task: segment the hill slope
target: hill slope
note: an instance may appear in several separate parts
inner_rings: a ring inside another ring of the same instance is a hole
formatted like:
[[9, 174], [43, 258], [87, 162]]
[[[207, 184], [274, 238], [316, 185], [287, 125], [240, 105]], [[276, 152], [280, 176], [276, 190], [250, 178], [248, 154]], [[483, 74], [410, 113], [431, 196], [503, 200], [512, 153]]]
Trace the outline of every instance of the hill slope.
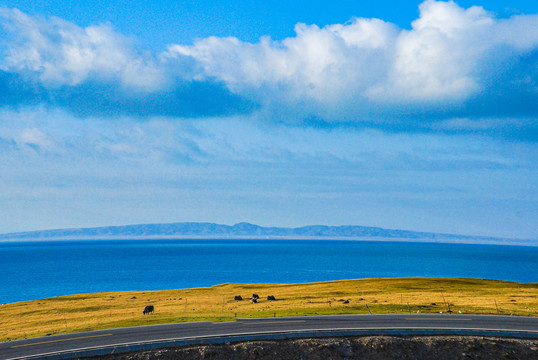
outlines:
[[0, 241], [49, 240], [116, 239], [186, 238], [229, 239], [262, 239], [266, 238], [277, 239], [333, 239], [422, 241], [479, 243], [490, 244], [537, 245], [536, 240], [507, 239], [490, 237], [472, 236], [398, 230], [359, 226], [334, 226], [314, 225], [294, 228], [276, 227], [264, 227], [248, 223], [239, 223], [232, 226], [210, 223], [184, 222], [182, 223], [149, 224], [87, 228], [80, 228], [49, 230], [6, 234], [0, 235]]

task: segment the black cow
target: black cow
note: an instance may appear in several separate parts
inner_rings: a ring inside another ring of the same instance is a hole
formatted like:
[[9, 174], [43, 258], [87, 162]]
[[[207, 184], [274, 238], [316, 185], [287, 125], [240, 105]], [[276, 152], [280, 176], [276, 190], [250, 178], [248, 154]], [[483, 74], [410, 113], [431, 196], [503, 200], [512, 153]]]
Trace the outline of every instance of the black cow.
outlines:
[[267, 300], [270, 301], [276, 301], [276, 298], [272, 295], [271, 295], [267, 297]]
[[236, 301], [240, 301], [244, 299], [239, 295], [235, 296], [234, 299]]
[[259, 299], [259, 295], [257, 294], [253, 294], [252, 297], [252, 299]]
[[149, 305], [147, 306], [146, 306], [143, 312], [143, 315], [150, 314], [150, 313], [154, 313], [154, 307], [153, 305]]

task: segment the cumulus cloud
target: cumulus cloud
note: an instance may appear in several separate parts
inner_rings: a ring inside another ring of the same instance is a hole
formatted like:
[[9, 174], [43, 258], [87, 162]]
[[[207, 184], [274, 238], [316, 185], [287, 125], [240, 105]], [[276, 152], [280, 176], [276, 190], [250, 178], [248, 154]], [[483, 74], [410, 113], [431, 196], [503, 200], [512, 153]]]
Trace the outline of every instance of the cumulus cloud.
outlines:
[[21, 76], [25, 79], [37, 79], [39, 91], [32, 87], [29, 98], [36, 102], [53, 100], [54, 105], [70, 107], [75, 102], [89, 113], [113, 113], [115, 108], [131, 114], [198, 117], [259, 111], [272, 121], [303, 123], [322, 122], [333, 124], [341, 123], [408, 126], [453, 118], [532, 117], [537, 113], [538, 93], [538, 73], [536, 63], [538, 51], [538, 15], [519, 15], [501, 20], [481, 7], [462, 8], [454, 2], [427, 0], [419, 6], [420, 14], [407, 31], [380, 19], [353, 18], [347, 23], [324, 26], [296, 24], [295, 36], [277, 42], [265, 36], [255, 43], [244, 42], [234, 37], [200, 39], [192, 45], [172, 44], [162, 53], [139, 50], [133, 40], [117, 33], [108, 25], [100, 25], [83, 28], [56, 18], [46, 19], [31, 17], [17, 10], [1, 9], [0, 16], [9, 35], [2, 43], [4, 50], [0, 69], [10, 76]]
[[428, 0], [420, 5], [420, 17], [412, 23], [412, 30], [402, 30], [381, 20], [356, 18], [345, 24], [330, 25], [323, 28], [301, 24], [296, 25], [296, 36], [279, 42], [263, 39], [257, 44], [244, 43], [234, 38], [209, 38], [201, 40], [191, 46], [173, 45], [169, 47], [169, 57], [174, 55], [192, 57], [199, 66], [197, 78], [216, 78], [227, 84], [232, 91], [254, 98], [294, 102], [298, 100], [311, 101], [310, 106], [329, 107], [332, 113], [341, 114], [335, 107], [352, 107], [357, 103], [369, 102], [406, 105], [462, 102], [486, 90], [486, 83], [508, 58], [515, 58], [536, 50], [538, 46], [538, 16], [518, 16], [508, 19], [497, 19], [481, 7], [461, 8], [456, 3]]
[[16, 9], [11, 10], [3, 8], [0, 12], [5, 27], [11, 36], [3, 42], [6, 49], [1, 65], [3, 70], [19, 72], [29, 72], [37, 74], [42, 83], [51, 87], [78, 85], [94, 78], [112, 81], [118, 81], [124, 86], [149, 91], [162, 87], [166, 79], [163, 68], [159, 67], [151, 56], [136, 50], [132, 41], [115, 32], [108, 25], [91, 26], [83, 28], [57, 18], [46, 20], [29, 16]]
[[420, 18], [412, 23], [412, 30], [400, 32], [395, 43], [393, 64], [391, 64], [387, 81], [375, 84], [367, 90], [367, 95], [377, 99], [389, 96], [397, 100], [435, 100], [465, 98], [481, 89], [476, 71], [486, 50], [492, 46], [488, 38], [488, 32], [494, 23], [492, 17], [480, 7], [472, 7], [466, 11], [452, 2], [446, 3], [427, 1], [420, 5]]
[[192, 57], [198, 66], [197, 79], [213, 78], [223, 82], [234, 92], [253, 99], [262, 104], [290, 104], [302, 111], [314, 110], [322, 115], [328, 116], [337, 107], [350, 105], [361, 97], [361, 93], [367, 90], [370, 85], [386, 77], [386, 70], [391, 61], [390, 49], [394, 48], [394, 42], [399, 30], [394, 25], [377, 19], [354, 19], [349, 23], [332, 25], [322, 28], [315, 25], [297, 24], [295, 28], [296, 36], [279, 42], [263, 37], [259, 43], [253, 44], [242, 42], [235, 38], [220, 38], [212, 37], [201, 40], [192, 46], [171, 45], [165, 57]]

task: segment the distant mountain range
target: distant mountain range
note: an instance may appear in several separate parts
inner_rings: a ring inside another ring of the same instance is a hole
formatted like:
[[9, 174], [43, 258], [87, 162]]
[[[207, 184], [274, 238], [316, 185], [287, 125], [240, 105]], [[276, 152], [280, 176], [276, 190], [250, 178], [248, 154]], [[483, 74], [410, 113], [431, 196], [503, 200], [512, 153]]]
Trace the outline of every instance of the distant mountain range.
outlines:
[[149, 224], [87, 228], [75, 228], [14, 233], [0, 235], [0, 241], [76, 240], [143, 239], [337, 239], [360, 240], [410, 241], [433, 242], [526, 245], [538, 246], [538, 240], [514, 239], [422, 232], [386, 229], [374, 227], [354, 226], [332, 226], [314, 225], [294, 228], [274, 227], [264, 227], [248, 223], [239, 223], [232, 226], [210, 223], [185, 222], [181, 223]]

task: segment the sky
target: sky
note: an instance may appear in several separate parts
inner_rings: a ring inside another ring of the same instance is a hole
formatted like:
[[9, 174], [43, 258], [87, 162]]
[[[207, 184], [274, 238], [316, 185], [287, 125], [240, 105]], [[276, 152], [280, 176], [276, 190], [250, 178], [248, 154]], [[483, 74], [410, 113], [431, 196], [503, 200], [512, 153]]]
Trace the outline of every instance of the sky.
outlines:
[[13, 0], [0, 4], [0, 233], [71, 227], [86, 227], [143, 223], [197, 221], [231, 224], [246, 221], [264, 226], [355, 225], [473, 235], [538, 239], [538, 3], [534, 1], [331, 1], [230, 1], [218, 3], [205, 1], [53, 1]]

